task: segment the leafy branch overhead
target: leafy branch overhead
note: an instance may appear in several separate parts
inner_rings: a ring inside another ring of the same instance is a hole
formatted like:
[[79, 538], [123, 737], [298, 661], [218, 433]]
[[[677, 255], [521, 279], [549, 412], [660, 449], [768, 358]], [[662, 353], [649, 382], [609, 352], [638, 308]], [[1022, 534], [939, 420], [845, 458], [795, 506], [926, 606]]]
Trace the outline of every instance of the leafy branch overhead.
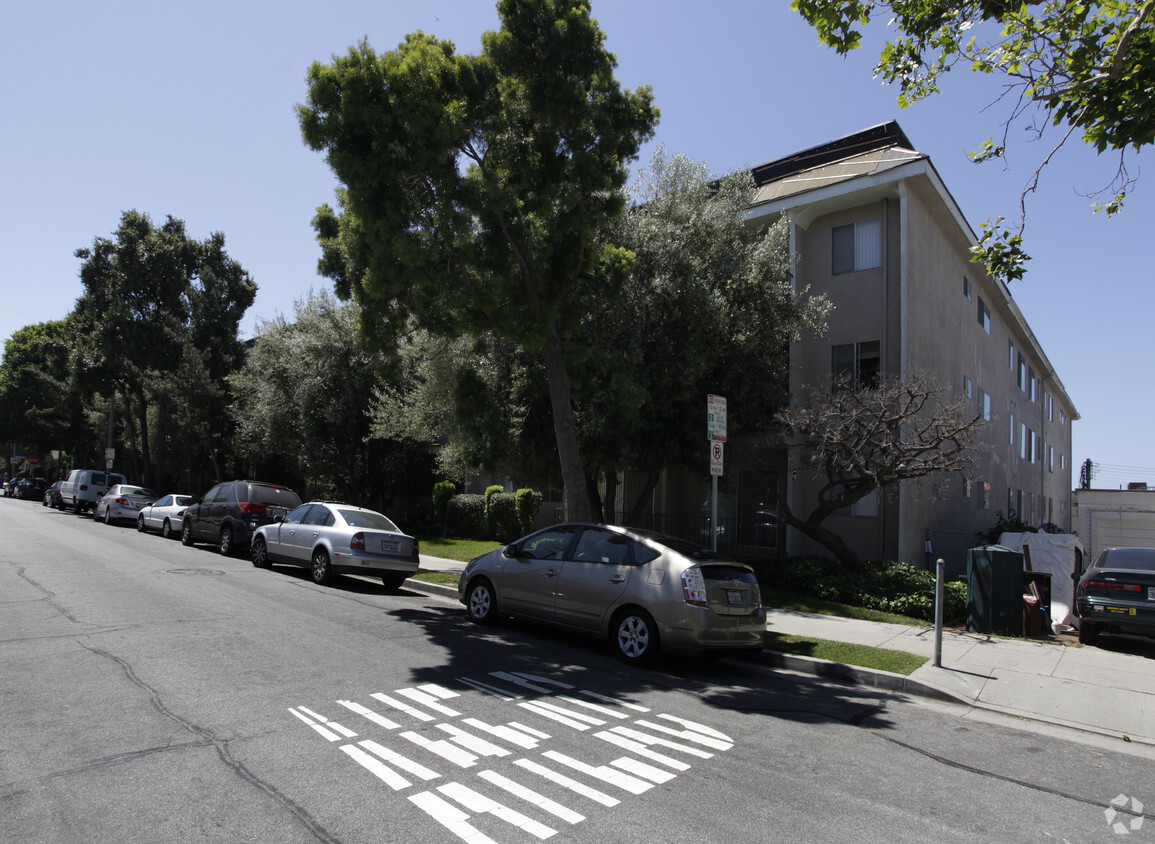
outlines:
[[1021, 278], [1026, 257], [1021, 248], [1026, 196], [1035, 190], [1040, 174], [1056, 151], [1075, 132], [1099, 153], [1118, 152], [1120, 162], [1112, 183], [1097, 194], [1110, 198], [1095, 207], [1111, 215], [1118, 213], [1134, 180], [1126, 164], [1127, 151], [1137, 152], [1155, 141], [1155, 0], [1115, 0], [1093, 3], [1033, 0], [970, 0], [961, 3], [950, 0], [792, 0], [792, 7], [816, 28], [820, 41], [843, 55], [862, 45], [863, 29], [881, 16], [898, 35], [884, 43], [874, 72], [887, 83], [900, 85], [899, 103], [903, 107], [937, 92], [941, 76], [960, 65], [975, 72], [1003, 77], [1006, 81], [1001, 99], [1010, 104], [1000, 143], [989, 137], [970, 157], [977, 162], [1004, 157], [1010, 128], [1021, 121], [1040, 138], [1047, 123], [1066, 128], [1056, 147], [1042, 161], [1020, 197], [1023, 220], [1015, 233], [1004, 233], [1001, 219], [992, 225], [975, 253], [993, 273], [1007, 279]]

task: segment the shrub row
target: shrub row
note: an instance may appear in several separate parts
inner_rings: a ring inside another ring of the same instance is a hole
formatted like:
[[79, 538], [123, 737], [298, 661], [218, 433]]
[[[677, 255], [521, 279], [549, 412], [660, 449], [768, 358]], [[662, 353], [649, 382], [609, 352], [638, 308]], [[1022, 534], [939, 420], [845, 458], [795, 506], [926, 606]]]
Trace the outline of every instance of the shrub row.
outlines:
[[[773, 564], [766, 572], [773, 578], [774, 585], [791, 592], [854, 606], [898, 614], [933, 622], [935, 603], [935, 574], [905, 563], [886, 561], [870, 561], [861, 572], [852, 571], [833, 559], [813, 557], [800, 557]], [[944, 583], [944, 618], [948, 621], [960, 620], [966, 616], [967, 587], [965, 582], [956, 581]]]
[[500, 486], [490, 486], [484, 494], [455, 494], [452, 482], [441, 482], [434, 489], [435, 516], [440, 524], [444, 524], [446, 535], [493, 539], [504, 542], [513, 540], [529, 532], [543, 500], [542, 493], [526, 488], [513, 493], [505, 493]]

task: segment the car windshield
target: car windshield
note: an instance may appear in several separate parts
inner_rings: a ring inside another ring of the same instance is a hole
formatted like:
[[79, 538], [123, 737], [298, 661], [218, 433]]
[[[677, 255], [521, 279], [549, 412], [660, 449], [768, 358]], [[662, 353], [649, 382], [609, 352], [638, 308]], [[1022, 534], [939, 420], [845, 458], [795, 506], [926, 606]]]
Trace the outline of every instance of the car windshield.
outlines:
[[394, 532], [400, 532], [396, 525], [384, 515], [373, 511], [362, 510], [340, 509], [339, 513], [343, 519], [349, 526], [353, 527]]
[[1155, 549], [1110, 549], [1105, 551], [1096, 564], [1096, 568], [1125, 569], [1155, 571]]

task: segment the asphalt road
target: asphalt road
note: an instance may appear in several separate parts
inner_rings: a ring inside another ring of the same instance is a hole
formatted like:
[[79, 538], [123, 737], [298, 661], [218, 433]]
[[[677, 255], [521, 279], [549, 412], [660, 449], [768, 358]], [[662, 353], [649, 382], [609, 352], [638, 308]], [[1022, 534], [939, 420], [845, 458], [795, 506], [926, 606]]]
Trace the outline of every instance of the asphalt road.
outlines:
[[255, 570], [244, 557], [230, 557], [13, 499], [0, 499], [0, 840], [7, 842], [472, 842], [857, 841], [861, 842], [1114, 841], [1155, 837], [1155, 814], [1136, 815], [1134, 799], [1155, 807], [1151, 760], [1060, 733], [1034, 732], [1015, 722], [759, 669], [741, 662], [664, 661], [652, 670], [630, 672], [602, 644], [512, 622], [486, 631], [471, 625], [457, 602], [409, 591], [391, 595], [371, 580], [339, 578], [333, 587], [316, 587], [302, 570]]

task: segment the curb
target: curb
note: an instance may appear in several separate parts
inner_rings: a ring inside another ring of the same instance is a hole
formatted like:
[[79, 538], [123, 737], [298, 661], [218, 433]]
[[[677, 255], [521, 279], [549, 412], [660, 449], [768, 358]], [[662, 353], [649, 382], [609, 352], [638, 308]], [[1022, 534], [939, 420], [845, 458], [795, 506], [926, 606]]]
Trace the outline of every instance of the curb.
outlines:
[[454, 600], [458, 600], [458, 592], [457, 587], [440, 584], [431, 583], [410, 578], [405, 581], [405, 588], [415, 591], [422, 592], [436, 596], [450, 598]]
[[970, 706], [974, 705], [974, 701], [904, 675], [892, 672], [856, 666], [799, 655], [787, 654], [763, 649], [758, 659], [758, 665], [781, 669], [878, 690], [928, 698], [950, 703], [960, 703]]

